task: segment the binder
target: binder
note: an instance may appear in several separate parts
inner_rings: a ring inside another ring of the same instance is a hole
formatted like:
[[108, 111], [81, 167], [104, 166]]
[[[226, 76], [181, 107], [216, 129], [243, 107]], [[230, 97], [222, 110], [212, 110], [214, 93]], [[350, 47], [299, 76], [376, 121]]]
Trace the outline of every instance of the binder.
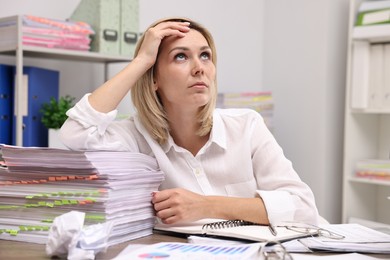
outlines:
[[128, 56], [133, 59], [136, 44], [138, 40], [139, 30], [139, 0], [121, 0], [120, 5], [120, 13], [121, 17], [120, 22], [120, 54], [124, 56]]
[[370, 43], [362, 41], [353, 42], [352, 57], [351, 90], [351, 109], [366, 109], [368, 106], [369, 76], [370, 54]]
[[[57, 71], [34, 67], [26, 67], [23, 68], [23, 82], [21, 91], [23, 96], [23, 104], [26, 106], [22, 109], [23, 119], [23, 146], [48, 147], [48, 130], [41, 121], [42, 115], [40, 110], [41, 110], [43, 103], [48, 103], [52, 97], [58, 100], [59, 92], [59, 72]], [[13, 136], [13, 144], [16, 144], [15, 133]], [[15, 122], [13, 128], [16, 132]], [[14, 123], [16, 119], [14, 116]]]
[[390, 109], [390, 44], [388, 43], [384, 45], [384, 60], [383, 73], [384, 77], [383, 81], [382, 100], [383, 108], [386, 109]]
[[119, 55], [120, 51], [119, 37], [120, 23], [120, 0], [81, 0], [78, 6], [71, 16], [71, 20], [87, 22], [94, 30], [96, 34], [92, 36], [91, 47], [91, 51], [108, 54]]
[[13, 99], [13, 95], [12, 84], [13, 86], [12, 78], [13, 66], [8, 65], [0, 64], [0, 143], [7, 144], [12, 144], [12, 125], [13, 121], [12, 118]]
[[383, 67], [383, 62], [384, 48], [383, 44], [370, 44], [370, 59], [369, 80], [369, 84], [368, 107], [374, 109], [378, 109], [382, 108], [382, 90], [383, 90], [382, 86], [384, 82]]

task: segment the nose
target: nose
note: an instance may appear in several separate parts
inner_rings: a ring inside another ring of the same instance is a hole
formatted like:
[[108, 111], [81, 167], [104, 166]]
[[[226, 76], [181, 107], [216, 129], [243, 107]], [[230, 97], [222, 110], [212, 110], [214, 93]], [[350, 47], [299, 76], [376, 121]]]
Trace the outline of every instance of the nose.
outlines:
[[203, 75], [204, 71], [204, 66], [201, 60], [199, 59], [194, 59], [193, 64], [192, 71], [192, 75], [194, 76], [199, 75]]

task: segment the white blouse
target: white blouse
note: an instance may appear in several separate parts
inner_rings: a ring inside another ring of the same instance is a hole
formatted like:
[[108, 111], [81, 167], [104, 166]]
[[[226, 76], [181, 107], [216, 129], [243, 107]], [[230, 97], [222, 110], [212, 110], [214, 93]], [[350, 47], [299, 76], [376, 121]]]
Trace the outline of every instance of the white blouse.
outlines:
[[204, 195], [214, 195], [251, 198], [259, 195], [265, 204], [270, 223], [275, 224], [286, 221], [294, 221], [317, 224], [318, 220], [318, 214], [313, 194], [311, 190], [299, 177], [293, 168], [291, 162], [285, 157], [281, 148], [266, 126], [260, 114], [250, 109], [216, 109], [213, 116], [213, 126], [209, 140], [201, 149], [195, 157], [188, 151], [176, 145], [171, 136], [166, 144], [160, 145], [152, 138], [140, 122], [136, 115], [128, 119], [116, 120], [117, 109], [106, 114], [95, 110], [90, 106], [87, 94], [71, 109], [66, 113], [69, 117], [61, 129], [61, 139], [67, 147], [77, 150], [111, 150], [140, 152], [155, 157], [161, 169], [165, 174], [165, 179], [160, 187], [161, 190], [171, 188], [180, 187]]

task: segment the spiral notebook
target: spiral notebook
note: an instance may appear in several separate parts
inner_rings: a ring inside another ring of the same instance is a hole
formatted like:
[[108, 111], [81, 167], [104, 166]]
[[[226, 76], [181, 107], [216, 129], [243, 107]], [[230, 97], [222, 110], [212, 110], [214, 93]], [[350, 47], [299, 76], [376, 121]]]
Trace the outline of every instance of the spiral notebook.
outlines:
[[282, 242], [294, 239], [312, 236], [316, 234], [314, 231], [305, 233], [297, 232], [282, 226], [273, 227], [276, 229], [276, 235], [273, 235], [268, 225], [261, 225], [239, 220], [202, 219], [203, 220], [187, 223], [174, 224], [170, 225], [160, 223], [160, 222], [155, 225], [154, 230], [160, 232], [173, 235], [182, 235], [186, 236], [191, 235], [199, 235], [223, 238], [237, 240], [243, 240], [257, 242], [277, 241]]

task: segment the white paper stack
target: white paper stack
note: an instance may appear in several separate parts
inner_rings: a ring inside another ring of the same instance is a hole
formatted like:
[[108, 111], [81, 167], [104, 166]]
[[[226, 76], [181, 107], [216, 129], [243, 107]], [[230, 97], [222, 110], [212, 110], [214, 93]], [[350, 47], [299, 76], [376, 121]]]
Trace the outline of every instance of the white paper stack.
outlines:
[[21, 147], [2, 145], [1, 149], [3, 158], [7, 167], [0, 169], [0, 239], [24, 241], [44, 244], [47, 240], [48, 231], [54, 218], [72, 210], [86, 212], [85, 225], [89, 225], [109, 221], [114, 221], [114, 227], [108, 241], [109, 245], [115, 244], [152, 234], [155, 218], [151, 202], [151, 193], [157, 190], [163, 179], [163, 174], [158, 167], [157, 161], [151, 157], [140, 153], [105, 151], [74, 151], [50, 148]]

